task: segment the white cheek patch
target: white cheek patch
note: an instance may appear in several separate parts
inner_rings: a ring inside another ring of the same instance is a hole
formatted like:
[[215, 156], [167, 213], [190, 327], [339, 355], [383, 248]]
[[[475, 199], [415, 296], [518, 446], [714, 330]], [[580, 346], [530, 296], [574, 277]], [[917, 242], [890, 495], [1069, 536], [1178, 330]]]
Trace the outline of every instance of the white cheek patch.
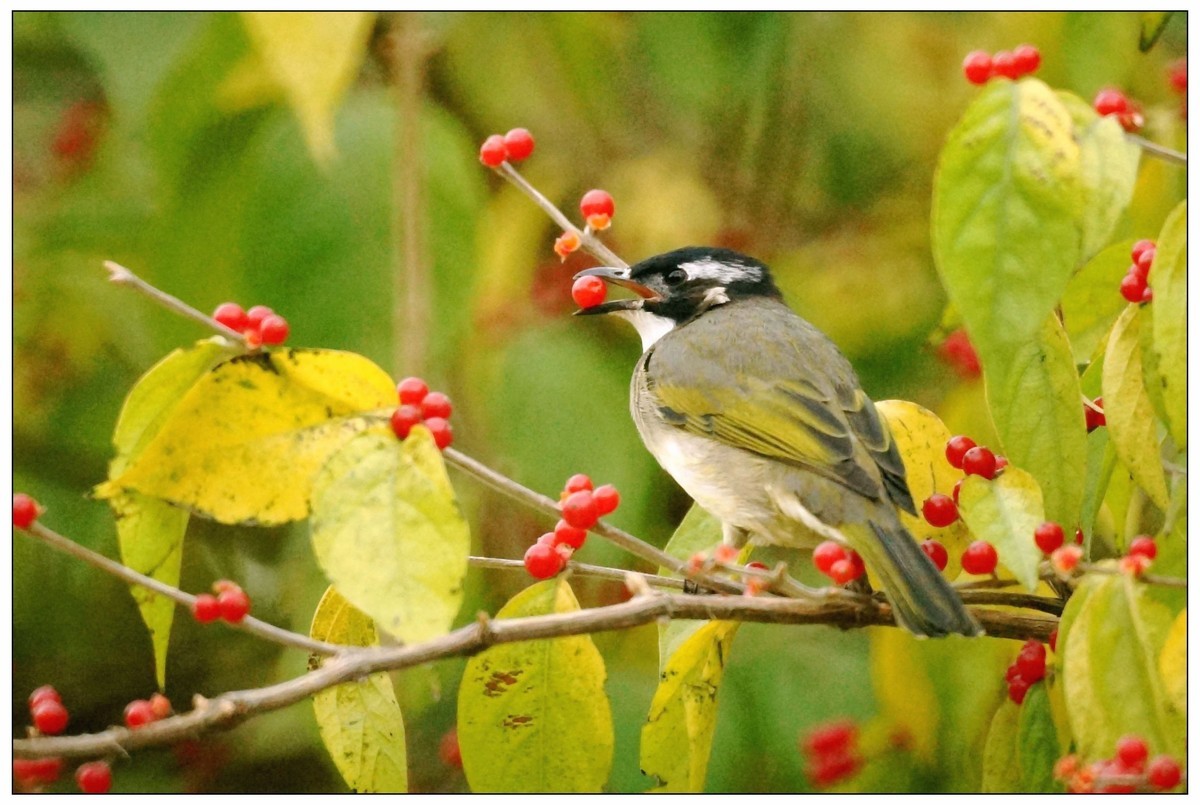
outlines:
[[724, 285], [737, 281], [750, 282], [759, 282], [762, 278], [762, 270], [755, 266], [726, 263], [710, 259], [681, 264], [679, 267], [686, 271], [690, 278], [710, 281]]
[[676, 322], [670, 318], [656, 315], [643, 309], [614, 311], [620, 316], [628, 321], [634, 326], [642, 340], [643, 352], [647, 351], [658, 340], [675, 328]]

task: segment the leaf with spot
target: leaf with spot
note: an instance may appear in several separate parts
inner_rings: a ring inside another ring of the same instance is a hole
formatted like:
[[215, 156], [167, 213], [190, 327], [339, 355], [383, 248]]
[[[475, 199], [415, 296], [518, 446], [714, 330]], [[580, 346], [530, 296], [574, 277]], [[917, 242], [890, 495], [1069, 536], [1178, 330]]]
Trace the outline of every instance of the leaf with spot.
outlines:
[[461, 606], [470, 545], [469, 530], [447, 476], [441, 456], [425, 426], [416, 426], [401, 443], [388, 427], [374, 428], [348, 441], [332, 455], [313, 480], [311, 534], [317, 562], [340, 594], [371, 617], [380, 630], [408, 642], [419, 642], [447, 633]]
[[226, 524], [276, 525], [307, 517], [312, 477], [334, 451], [370, 424], [368, 412], [395, 405], [395, 387], [385, 371], [360, 355], [332, 350], [284, 349], [239, 356], [214, 367], [186, 392], [153, 437], [121, 473], [95, 490], [99, 497], [110, 497], [123, 490], [155, 497]]
[[641, 769], [656, 782], [653, 792], [702, 792], [712, 747], [718, 711], [718, 692], [733, 639], [740, 624], [735, 622], [714, 621], [706, 623], [685, 639], [666, 661], [641, 734]]
[[1115, 323], [1104, 357], [1102, 383], [1107, 428], [1118, 458], [1153, 503], [1164, 511], [1168, 508], [1168, 492], [1161, 462], [1154, 410], [1143, 381], [1142, 353], [1140, 339], [1141, 319], [1139, 306], [1130, 304]]
[[[584, 793], [601, 791], [611, 771], [614, 742], [612, 715], [604, 690], [605, 672], [603, 659], [587, 634], [495, 645], [467, 660], [458, 695], [457, 730], [467, 780], [474, 793]], [[578, 612], [579, 604], [566, 580], [552, 579], [537, 583], [517, 594], [496, 615], [500, 619]]]
[[1147, 387], [1155, 390], [1161, 401], [1166, 423], [1178, 449], [1183, 450], [1187, 444], [1187, 209], [1184, 201], [1174, 209], [1164, 224], [1157, 240], [1150, 281], [1154, 296], [1152, 305], [1153, 315], [1149, 347], [1145, 351]]
[[1042, 555], [1033, 538], [1035, 529], [1046, 519], [1043, 509], [1041, 491], [1032, 475], [1010, 465], [1005, 471], [990, 482], [979, 476], [968, 476], [961, 487], [959, 499], [961, 515], [976, 538], [988, 541], [995, 547], [1000, 561], [1032, 593], [1038, 582], [1038, 568]]
[[[229, 348], [221, 339], [211, 339], [172, 352], [147, 372], [130, 391], [118, 419], [113, 438], [116, 455], [110, 464], [109, 478], [118, 477], [161, 429], [187, 391], [215, 366], [232, 355]], [[122, 564], [176, 588], [180, 580], [183, 541], [189, 517], [187, 512], [157, 499], [133, 492], [123, 492], [111, 498], [109, 503], [115, 514], [119, 548]], [[165, 686], [166, 663], [176, 603], [140, 586], [134, 585], [129, 588], [151, 637], [155, 660], [156, 677], [160, 688]]]
[[[405, 793], [408, 789], [405, 729], [402, 715], [389, 674], [380, 672], [317, 692], [313, 696], [314, 712], [322, 740], [341, 776], [353, 791], [365, 793]], [[370, 618], [354, 607], [331, 586], [320, 601], [314, 614], [310, 635], [315, 639], [341, 645], [367, 647], [379, 645], [378, 635]]]

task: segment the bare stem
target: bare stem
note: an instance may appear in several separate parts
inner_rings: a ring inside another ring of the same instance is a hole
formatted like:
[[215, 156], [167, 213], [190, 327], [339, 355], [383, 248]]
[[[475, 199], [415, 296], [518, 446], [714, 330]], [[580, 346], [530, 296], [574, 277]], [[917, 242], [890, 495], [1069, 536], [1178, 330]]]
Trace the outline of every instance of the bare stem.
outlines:
[[551, 202], [527, 181], [509, 162], [505, 161], [495, 171], [523, 192], [559, 226], [565, 231], [573, 232], [577, 234], [583, 247], [606, 265], [623, 269], [629, 265], [613, 252], [591, 232], [590, 226], [582, 230], [577, 227]]
[[104, 261], [103, 265], [109, 271], [109, 280], [114, 283], [131, 287], [162, 305], [168, 309], [199, 322], [213, 329], [220, 334], [244, 346], [246, 342], [242, 334], [226, 326], [175, 297], [144, 281], [130, 270], [112, 261]]
[[1148, 154], [1167, 162], [1185, 167], [1187, 166], [1187, 158], [1186, 154], [1166, 147], [1134, 134], [1126, 134], [1126, 139], [1140, 147]]
[[[649, 587], [666, 589], [683, 590], [686, 583], [681, 579], [607, 567], [570, 561], [566, 567], [578, 575], [597, 577], [624, 583], [629, 575], [640, 577]], [[471, 556], [468, 561], [471, 566], [525, 571], [525, 566], [523, 560], [500, 558]]]
[[[143, 574], [91, 550], [52, 530], [39, 522], [35, 522], [24, 532], [55, 549], [73, 556], [88, 564], [114, 576], [129, 584], [143, 587], [172, 600], [189, 611], [193, 609], [196, 597]], [[237, 628], [272, 642], [322, 655], [332, 655], [360, 649], [314, 640], [304, 635], [291, 632], [248, 615], [239, 623], [226, 625]]]
[[[1143, 583], [1161, 586], [1187, 589], [1188, 584], [1186, 578], [1171, 577], [1145, 573], [1136, 577]], [[1095, 573], [1107, 575], [1117, 575], [1125, 573], [1119, 568], [1096, 564], [1080, 562], [1077, 567], [1083, 573]]]

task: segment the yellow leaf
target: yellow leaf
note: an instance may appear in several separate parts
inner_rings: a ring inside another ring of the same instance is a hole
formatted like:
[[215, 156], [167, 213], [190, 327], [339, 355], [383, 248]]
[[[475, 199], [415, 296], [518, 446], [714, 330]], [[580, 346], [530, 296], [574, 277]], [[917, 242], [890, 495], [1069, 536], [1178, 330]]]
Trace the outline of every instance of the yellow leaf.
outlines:
[[1021, 771], [1019, 761], [1018, 732], [1020, 713], [1020, 707], [1006, 698], [996, 712], [988, 732], [983, 757], [983, 771], [981, 787], [983, 793], [1016, 793], [1021, 791]]
[[313, 479], [311, 530], [316, 561], [339, 592], [371, 618], [380, 629], [407, 642], [419, 642], [447, 633], [460, 608], [470, 545], [469, 531], [447, 477], [441, 457], [427, 429], [418, 425], [402, 443], [386, 427], [355, 436], [333, 454]]
[[711, 751], [717, 716], [717, 694], [732, 641], [739, 623], [715, 621], [702, 626], [679, 646], [665, 663], [641, 736], [641, 770], [657, 782], [654, 792], [702, 792]]
[[266, 69], [280, 86], [301, 124], [310, 152], [318, 162], [327, 163], [335, 154], [333, 131], [334, 112], [342, 96], [357, 76], [365, 52], [375, 15], [369, 12], [243, 12], [242, 17], [251, 43]]
[[1159, 658], [1159, 669], [1169, 704], [1182, 715], [1186, 716], [1187, 706], [1187, 613], [1185, 608], [1174, 620], [1169, 630]]
[[[408, 791], [405, 731], [402, 717], [389, 674], [380, 672], [318, 692], [313, 697], [314, 710], [321, 737], [336, 767], [352, 790], [365, 793], [404, 793]], [[331, 586], [318, 603], [310, 631], [312, 638], [341, 645], [366, 647], [379, 645], [379, 641], [371, 619], [356, 609]]]
[[[495, 645], [470, 659], [463, 674], [458, 699], [458, 734], [467, 781], [474, 793], [579, 793], [600, 791], [611, 771], [614, 742], [612, 715], [604, 690], [605, 670], [602, 657], [587, 635]], [[497, 619], [575, 612], [580, 608], [569, 585], [563, 579], [549, 579], [521, 591], [502, 608]]]
[[892, 721], [894, 725], [904, 728], [911, 737], [913, 755], [922, 762], [931, 765], [936, 761], [938, 724], [940, 709], [939, 694], [926, 670], [926, 662], [919, 652], [919, 642], [905, 631], [897, 629], [875, 629], [870, 632], [871, 648], [870, 656], [872, 685], [881, 714]]
[[370, 423], [363, 413], [395, 404], [395, 389], [389, 376], [361, 355], [328, 350], [288, 349], [241, 356], [219, 365], [189, 389], [158, 432], [120, 476], [96, 489], [97, 496], [110, 497], [122, 490], [131, 490], [167, 501], [228, 524], [275, 525], [307, 517], [311, 479], [330, 454]]

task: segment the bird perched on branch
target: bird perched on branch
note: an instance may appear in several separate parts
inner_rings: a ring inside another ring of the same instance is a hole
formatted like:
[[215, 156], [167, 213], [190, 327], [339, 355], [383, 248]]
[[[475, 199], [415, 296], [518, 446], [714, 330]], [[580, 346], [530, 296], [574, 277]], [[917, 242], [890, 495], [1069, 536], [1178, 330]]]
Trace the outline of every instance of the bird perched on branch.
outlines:
[[747, 542], [809, 549], [824, 540], [834, 540], [857, 551], [880, 582], [900, 624], [918, 636], [979, 635], [980, 627], [898, 518], [897, 508], [916, 514], [901, 458], [887, 427], [862, 389], [850, 364], [829, 339], [786, 306], [765, 264], [731, 250], [691, 247], [653, 257], [628, 268], [596, 267], [579, 273], [633, 291], [637, 298], [613, 300], [577, 311], [581, 315], [613, 314], [630, 322], [641, 336], [643, 349], [631, 382], [631, 411], [642, 440], [660, 464], [698, 504], [722, 522], [725, 542], [739, 547]]

